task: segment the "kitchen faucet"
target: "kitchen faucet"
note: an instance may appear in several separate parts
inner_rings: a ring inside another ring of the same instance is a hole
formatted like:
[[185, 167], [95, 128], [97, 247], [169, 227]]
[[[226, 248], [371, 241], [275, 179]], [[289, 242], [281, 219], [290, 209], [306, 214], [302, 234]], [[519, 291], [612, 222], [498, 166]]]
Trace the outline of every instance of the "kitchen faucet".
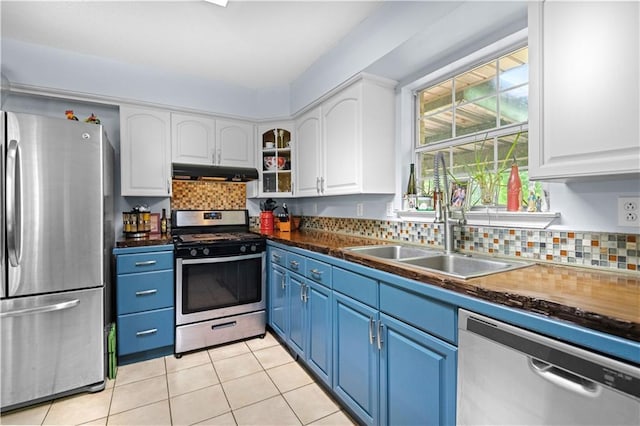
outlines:
[[[462, 225], [466, 223], [463, 209], [461, 219], [454, 219], [451, 214], [450, 195], [450, 190], [448, 182], [446, 166], [443, 152], [437, 152], [434, 159], [434, 185], [436, 193], [435, 196], [435, 216], [434, 223], [444, 223], [444, 240], [445, 252], [449, 254], [454, 252], [454, 234], [453, 227], [456, 225]], [[444, 187], [442, 192], [438, 194], [440, 187], [440, 180], [439, 165], [442, 164], [442, 174]]]

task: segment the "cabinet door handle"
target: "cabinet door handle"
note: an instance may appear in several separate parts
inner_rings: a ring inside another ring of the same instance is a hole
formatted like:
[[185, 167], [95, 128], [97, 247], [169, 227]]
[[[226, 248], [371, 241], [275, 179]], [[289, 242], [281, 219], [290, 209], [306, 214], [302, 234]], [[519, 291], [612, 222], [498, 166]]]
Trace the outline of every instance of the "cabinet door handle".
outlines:
[[150, 295], [157, 293], [158, 290], [156, 289], [151, 289], [149, 290], [138, 291], [134, 294], [137, 296], [141, 296]]
[[154, 265], [158, 262], [155, 260], [148, 260], [150, 261], [146, 261], [136, 262], [135, 265], [136, 267], [145, 266], [149, 266]]
[[378, 350], [382, 350], [382, 346], [383, 340], [382, 336], [383, 330], [383, 326], [382, 321], [379, 320], [378, 322], [377, 333], [377, 344]]
[[146, 330], [137, 332], [136, 335], [138, 337], [153, 334], [157, 333], [157, 328], [153, 328], [153, 329]]
[[304, 302], [307, 303], [308, 301], [308, 296], [309, 286], [305, 284], [304, 287]]
[[370, 344], [372, 344], [373, 346], [374, 340], [374, 321], [373, 317], [370, 317], [369, 324], [369, 338]]
[[316, 190], [319, 195], [320, 193], [320, 179], [318, 176], [316, 179]]
[[301, 302], [304, 302], [304, 289], [305, 285], [303, 283], [300, 288], [300, 298]]
[[167, 179], [167, 194], [171, 194], [171, 179]]
[[296, 261], [290, 261], [290, 265], [291, 269], [298, 270], [299, 268], [299, 263]]
[[281, 284], [281, 288], [284, 289], [285, 289], [286, 285], [285, 281], [285, 277], [286, 276], [282, 275]]

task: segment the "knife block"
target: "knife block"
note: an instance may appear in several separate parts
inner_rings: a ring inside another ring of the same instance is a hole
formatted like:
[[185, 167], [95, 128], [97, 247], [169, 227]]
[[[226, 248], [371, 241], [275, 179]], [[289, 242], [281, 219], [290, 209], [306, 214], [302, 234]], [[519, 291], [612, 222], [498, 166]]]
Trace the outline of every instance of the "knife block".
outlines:
[[291, 219], [290, 217], [288, 221], [282, 221], [280, 220], [278, 224], [278, 228], [280, 232], [290, 232], [291, 230]]

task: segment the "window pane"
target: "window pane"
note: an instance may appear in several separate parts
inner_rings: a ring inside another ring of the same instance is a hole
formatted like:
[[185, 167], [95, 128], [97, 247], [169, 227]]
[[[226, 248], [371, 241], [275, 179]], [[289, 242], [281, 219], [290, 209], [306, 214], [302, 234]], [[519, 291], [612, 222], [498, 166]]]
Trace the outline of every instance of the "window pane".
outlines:
[[424, 118], [421, 122], [421, 132], [420, 145], [423, 145], [452, 138], [452, 117], [453, 115], [451, 110], [447, 110]]
[[419, 190], [422, 190], [425, 194], [429, 193], [433, 191], [433, 172], [435, 152], [427, 152], [425, 153], [420, 153], [418, 156], [418, 162], [420, 171], [417, 184]]
[[525, 167], [528, 163], [528, 132], [522, 132], [515, 147], [508, 158], [507, 157], [512, 145], [516, 138], [517, 133], [510, 135], [498, 138], [498, 155], [499, 167], [506, 168], [508, 176], [511, 166], [514, 155], [519, 168]]
[[477, 171], [484, 170], [494, 170], [494, 139], [490, 138], [483, 142], [475, 142], [453, 147], [453, 164], [451, 167], [451, 173], [457, 177], [472, 177]]
[[509, 90], [500, 94], [500, 108], [501, 118], [500, 125], [502, 126], [517, 123], [526, 122], [528, 119], [528, 84], [517, 88]]
[[506, 89], [523, 84], [528, 82], [528, 48], [524, 48], [499, 59], [500, 74], [499, 77], [500, 90]]
[[448, 80], [440, 84], [425, 90], [420, 93], [420, 113], [421, 121], [419, 145], [422, 145], [451, 138], [453, 125], [452, 102], [452, 80]]
[[477, 99], [495, 94], [497, 90], [496, 85], [496, 61], [492, 62], [465, 73], [455, 78], [456, 98], [456, 103], [463, 101], [472, 101]]
[[489, 129], [496, 128], [496, 112], [497, 108], [496, 101], [497, 97], [493, 97], [482, 99], [476, 102], [464, 104], [456, 109], [456, 136], [461, 136]]

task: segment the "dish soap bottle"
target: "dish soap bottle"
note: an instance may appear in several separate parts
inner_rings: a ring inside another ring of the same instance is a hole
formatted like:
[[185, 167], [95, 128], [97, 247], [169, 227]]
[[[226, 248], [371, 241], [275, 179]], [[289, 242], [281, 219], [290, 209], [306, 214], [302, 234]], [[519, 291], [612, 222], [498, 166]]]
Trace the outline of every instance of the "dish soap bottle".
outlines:
[[519, 175], [518, 167], [514, 159], [514, 161], [511, 167], [511, 171], [508, 182], [507, 187], [507, 211], [519, 211], [521, 207], [522, 191], [522, 186], [521, 181]]

